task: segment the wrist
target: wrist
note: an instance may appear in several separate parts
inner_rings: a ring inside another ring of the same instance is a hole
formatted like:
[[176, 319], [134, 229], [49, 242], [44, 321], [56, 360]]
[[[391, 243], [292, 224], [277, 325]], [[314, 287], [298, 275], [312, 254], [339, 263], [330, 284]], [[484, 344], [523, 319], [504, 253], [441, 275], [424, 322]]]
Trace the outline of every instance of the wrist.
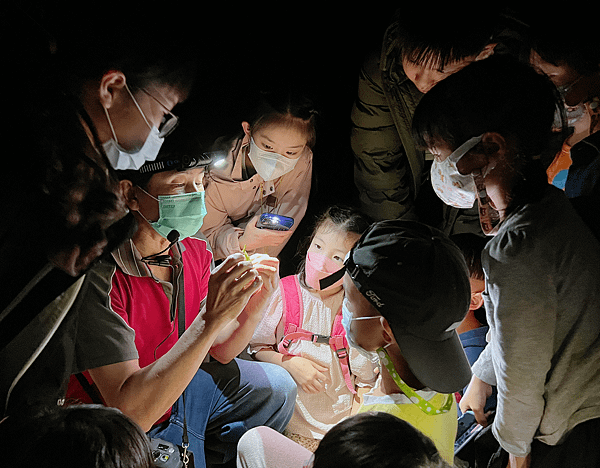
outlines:
[[222, 314], [216, 313], [212, 313], [208, 309], [201, 317], [197, 317], [204, 322], [203, 326], [203, 330], [208, 333], [218, 332], [233, 319], [227, 317]]

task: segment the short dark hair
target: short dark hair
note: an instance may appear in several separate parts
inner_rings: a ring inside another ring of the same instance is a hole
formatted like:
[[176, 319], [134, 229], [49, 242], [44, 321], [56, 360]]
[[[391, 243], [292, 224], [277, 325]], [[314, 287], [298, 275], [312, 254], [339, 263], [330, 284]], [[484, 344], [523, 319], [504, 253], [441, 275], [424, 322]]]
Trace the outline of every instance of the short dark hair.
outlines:
[[532, 67], [509, 56], [494, 56], [487, 59], [473, 63], [435, 85], [420, 101], [414, 113], [412, 125], [415, 142], [419, 147], [430, 148], [443, 143], [453, 150], [469, 139], [487, 132], [497, 132], [511, 142], [516, 152], [515, 165], [521, 176], [521, 181], [512, 189], [512, 200], [509, 211], [521, 204], [539, 199], [547, 182], [542, 161], [553, 158], [562, 143], [552, 131], [555, 113], [564, 111], [564, 106], [556, 88], [547, 77], [536, 72]]
[[388, 413], [380, 412], [368, 412], [355, 415], [340, 422], [327, 432], [314, 453], [314, 468], [442, 468], [448, 466], [442, 459], [432, 440], [407, 422]]
[[481, 260], [481, 255], [488, 240], [488, 238], [474, 233], [460, 233], [449, 236], [450, 238], [459, 248], [463, 254], [469, 271], [470, 278], [481, 280], [485, 278]]
[[452, 3], [445, 5], [437, 5], [429, 11], [425, 12], [419, 3], [411, 6], [405, 5], [396, 12], [397, 30], [397, 39], [402, 51], [403, 58], [410, 62], [422, 65], [431, 65], [440, 69], [449, 64], [477, 54], [488, 44], [492, 43], [500, 28], [501, 8], [491, 4], [479, 5], [467, 12]]
[[56, 4], [45, 12], [45, 27], [53, 38], [55, 50], [53, 57], [57, 64], [57, 73], [61, 74], [70, 92], [77, 93], [86, 81], [99, 80], [107, 71], [116, 70], [123, 72], [131, 89], [142, 89], [151, 84], [169, 86], [184, 99], [189, 95], [196, 74], [199, 54], [192, 45], [194, 28], [187, 24], [182, 24], [186, 15], [173, 4], [159, 12], [139, 2], [120, 3], [117, 11], [108, 18], [98, 12], [99, 6], [93, 2], [80, 5], [75, 9]]
[[[187, 155], [198, 156], [203, 154], [205, 150], [194, 132], [192, 127], [186, 123], [180, 125], [168, 136], [165, 139], [154, 162]], [[121, 180], [129, 180], [135, 185], [145, 189], [155, 172], [143, 172], [139, 170], [116, 170], [117, 177]]]
[[10, 416], [0, 424], [0, 438], [7, 446], [22, 447], [25, 440], [29, 445], [18, 451], [19, 455], [10, 462], [12, 466], [24, 468], [34, 466], [41, 468], [60, 466], [68, 468], [152, 468], [153, 462], [149, 440], [140, 427], [117, 409], [98, 405], [75, 405], [66, 407], [53, 407], [37, 408], [30, 413]]
[[531, 48], [538, 53], [543, 60], [556, 66], [567, 65], [580, 74], [587, 74], [599, 71], [600, 67], [600, 49], [597, 42], [597, 31], [593, 28], [581, 27], [571, 33], [566, 32], [561, 35], [561, 30], [570, 27], [565, 23], [564, 12], [558, 10], [544, 15], [537, 15], [532, 19], [530, 28]]

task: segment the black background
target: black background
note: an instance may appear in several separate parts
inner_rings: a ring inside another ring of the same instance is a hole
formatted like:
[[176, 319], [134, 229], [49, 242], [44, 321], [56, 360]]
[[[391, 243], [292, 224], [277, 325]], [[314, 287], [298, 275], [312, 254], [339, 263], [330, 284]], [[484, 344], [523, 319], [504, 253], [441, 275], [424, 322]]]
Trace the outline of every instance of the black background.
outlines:
[[384, 6], [379, 2], [365, 3], [359, 7], [333, 8], [323, 4], [323, 11], [300, 4], [296, 7], [281, 6], [281, 11], [251, 8], [228, 11], [226, 7], [211, 10], [211, 18], [219, 20], [212, 24], [199, 23], [198, 42], [195, 46], [202, 55], [198, 79], [188, 100], [176, 108], [181, 118], [192, 119], [204, 143], [208, 144], [217, 137], [241, 131], [241, 122], [247, 114], [248, 97], [259, 91], [285, 84], [309, 95], [315, 102], [320, 115], [318, 123], [317, 143], [314, 150], [312, 191], [306, 216], [280, 256], [282, 276], [293, 273], [299, 260], [297, 253], [299, 241], [310, 234], [315, 216], [328, 206], [335, 203], [356, 204], [357, 193], [353, 183], [353, 158], [350, 148], [350, 111], [356, 95], [359, 69], [366, 55], [380, 49], [384, 31], [390, 22], [396, 5]]

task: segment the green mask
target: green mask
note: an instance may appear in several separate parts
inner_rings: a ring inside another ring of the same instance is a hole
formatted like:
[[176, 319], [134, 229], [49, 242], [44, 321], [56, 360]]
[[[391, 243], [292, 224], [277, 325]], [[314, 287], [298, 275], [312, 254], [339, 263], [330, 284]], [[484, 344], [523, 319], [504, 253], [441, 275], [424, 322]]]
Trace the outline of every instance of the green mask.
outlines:
[[445, 404], [438, 408], [432, 405], [426, 400], [421, 397], [418, 393], [404, 382], [396, 371], [387, 352], [384, 348], [379, 348], [377, 351], [381, 362], [386, 368], [388, 372], [396, 384], [404, 394], [426, 414], [431, 415], [437, 415], [448, 412], [452, 408], [453, 400], [453, 394], [448, 394]]
[[192, 236], [198, 232], [203, 224], [203, 220], [207, 212], [205, 202], [205, 192], [194, 192], [175, 195], [160, 196], [157, 198], [142, 189], [150, 197], [158, 201], [159, 205], [159, 218], [156, 222], [147, 221], [162, 237], [167, 238], [169, 234], [172, 230], [176, 230], [179, 234], [179, 241]]

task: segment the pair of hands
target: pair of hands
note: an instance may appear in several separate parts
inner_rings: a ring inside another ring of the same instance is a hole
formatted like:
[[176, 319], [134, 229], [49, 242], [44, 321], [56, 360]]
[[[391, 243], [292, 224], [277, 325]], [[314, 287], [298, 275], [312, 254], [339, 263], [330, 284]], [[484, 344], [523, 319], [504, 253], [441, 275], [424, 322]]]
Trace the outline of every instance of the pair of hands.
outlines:
[[253, 254], [248, 261], [243, 253], [237, 253], [229, 256], [213, 271], [209, 280], [206, 307], [205, 320], [223, 320], [224, 323], [228, 323], [237, 318], [250, 302], [253, 310], [259, 309], [271, 296], [277, 288], [279, 280], [279, 260], [264, 254]]
[[[485, 412], [484, 410], [487, 398], [492, 394], [492, 386], [473, 375], [465, 393], [459, 404], [460, 410], [464, 413], [469, 410], [472, 411], [478, 423], [485, 428], [488, 424], [488, 418], [492, 412]], [[528, 468], [530, 465], [530, 455], [523, 457], [518, 457], [509, 453], [509, 462], [506, 468]]]
[[263, 229], [256, 227], [257, 221], [259, 220], [260, 214], [256, 214], [247, 224], [244, 233], [240, 236], [239, 241], [240, 248], [245, 247], [249, 251], [253, 251], [261, 247], [278, 246], [287, 241], [294, 231], [281, 231], [269, 229]]
[[309, 359], [299, 356], [284, 356], [282, 359], [282, 365], [290, 374], [303, 391], [310, 394], [314, 394], [324, 391], [326, 384], [331, 383], [329, 368], [321, 365]]

